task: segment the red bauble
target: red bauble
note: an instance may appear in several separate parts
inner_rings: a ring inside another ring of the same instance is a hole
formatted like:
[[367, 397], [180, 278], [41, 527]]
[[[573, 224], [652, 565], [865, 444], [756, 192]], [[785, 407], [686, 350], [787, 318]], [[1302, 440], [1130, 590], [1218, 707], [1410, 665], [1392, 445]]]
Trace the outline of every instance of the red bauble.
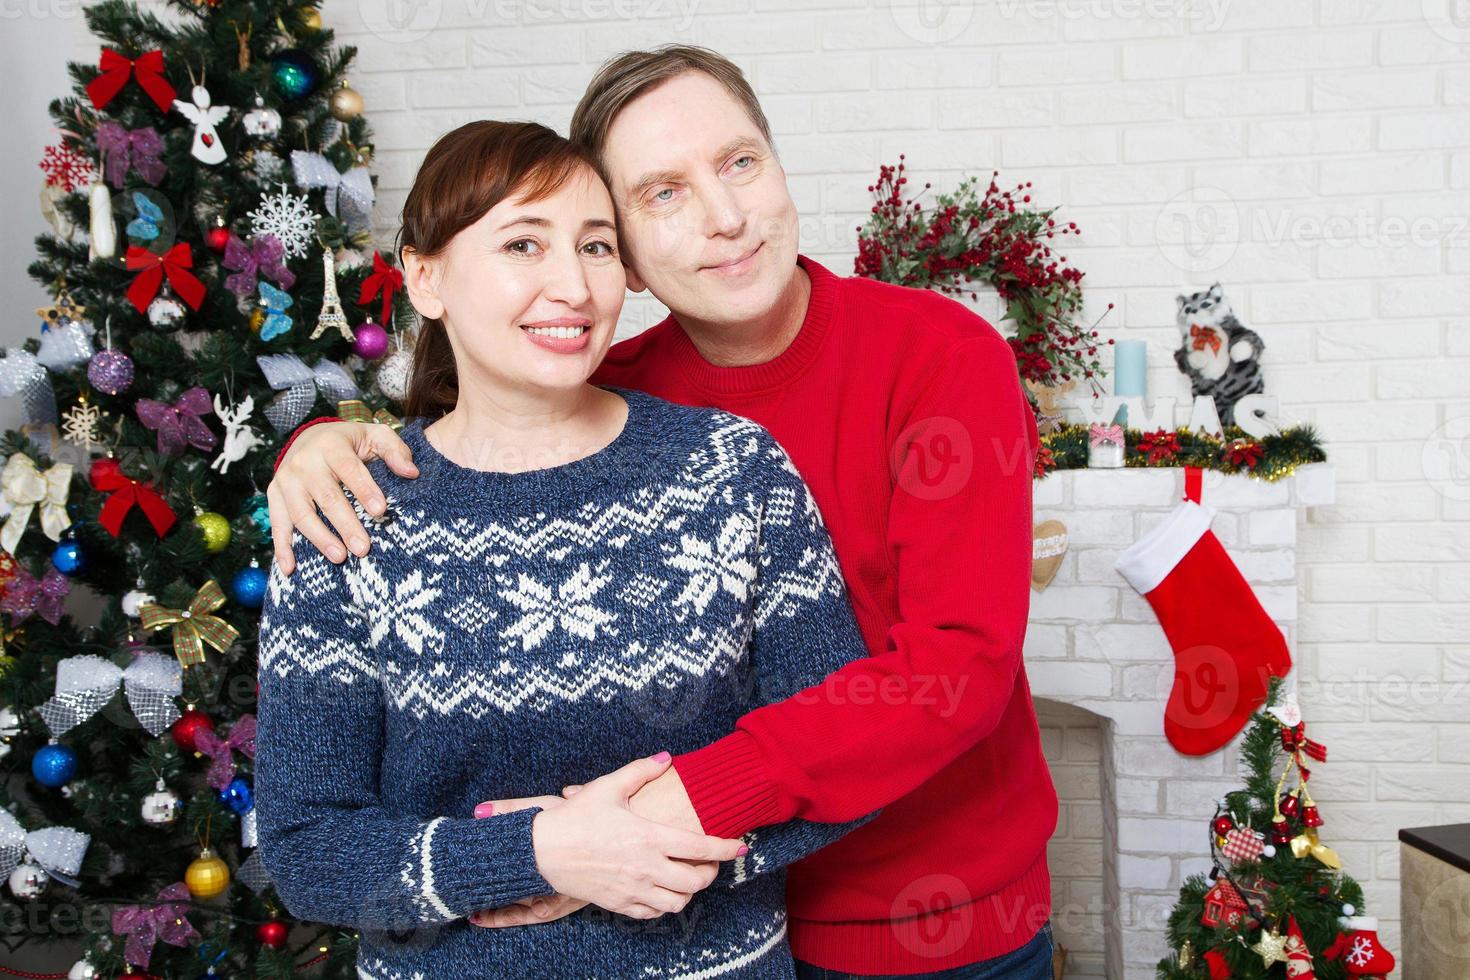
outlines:
[[1213, 822], [1213, 826], [1216, 836], [1225, 836], [1234, 826], [1232, 818], [1227, 815], [1222, 815], [1215, 818]]
[[209, 228], [205, 234], [205, 240], [207, 247], [216, 253], [223, 254], [230, 238], [230, 230], [226, 227], [217, 225]]
[[196, 742], [197, 735], [201, 730], [213, 731], [214, 725], [211, 719], [203, 712], [196, 709], [192, 709], [184, 712], [171, 728], [171, 735], [182, 752], [193, 753], [197, 751]]
[[286, 943], [289, 931], [285, 923], [278, 920], [271, 920], [260, 925], [257, 929], [257, 939], [264, 946], [274, 949], [281, 949]]
[[89, 479], [94, 489], [98, 489], [99, 482], [116, 476], [120, 470], [120, 463], [115, 457], [100, 457], [93, 462], [89, 471]]
[[1280, 810], [1282, 814], [1289, 818], [1297, 816], [1301, 811], [1300, 799], [1295, 794], [1288, 794], [1283, 796], [1280, 802]]

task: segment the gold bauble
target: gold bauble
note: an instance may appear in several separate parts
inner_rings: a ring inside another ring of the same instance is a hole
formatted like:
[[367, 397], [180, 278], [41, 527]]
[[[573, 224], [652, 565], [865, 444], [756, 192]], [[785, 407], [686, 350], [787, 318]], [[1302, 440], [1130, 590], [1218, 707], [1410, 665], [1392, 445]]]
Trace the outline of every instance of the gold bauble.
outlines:
[[203, 536], [206, 550], [211, 553], [217, 553], [224, 550], [228, 546], [231, 536], [229, 522], [224, 516], [214, 512], [202, 512], [193, 518], [194, 525], [199, 528]]
[[258, 334], [266, 318], [266, 311], [261, 307], [257, 306], [251, 312], [249, 316], [249, 325], [252, 332]]
[[339, 121], [346, 122], [355, 118], [361, 114], [364, 108], [364, 103], [361, 95], [356, 91], [348, 86], [345, 81], [340, 86], [332, 92], [329, 101], [329, 110], [332, 116]]
[[307, 29], [313, 31], [319, 31], [322, 26], [320, 11], [315, 8], [304, 8], [301, 13], [301, 23]]
[[229, 885], [230, 873], [227, 864], [209, 848], [204, 848], [197, 859], [190, 863], [185, 873], [184, 882], [194, 898], [206, 900], [213, 898], [223, 893]]

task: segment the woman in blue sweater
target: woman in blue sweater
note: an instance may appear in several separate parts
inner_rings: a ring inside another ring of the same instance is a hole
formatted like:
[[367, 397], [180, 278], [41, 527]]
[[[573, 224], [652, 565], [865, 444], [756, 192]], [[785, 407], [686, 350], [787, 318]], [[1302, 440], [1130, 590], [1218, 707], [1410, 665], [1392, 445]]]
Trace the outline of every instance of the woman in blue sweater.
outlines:
[[[749, 707], [790, 697], [865, 652], [832, 547], [813, 499], [785, 452], [761, 426], [726, 412], [680, 406], [639, 392], [587, 383], [611, 343], [625, 291], [610, 195], [588, 159], [571, 143], [535, 123], [474, 122], [445, 136], [429, 151], [403, 207], [402, 251], [408, 294], [423, 318], [402, 434], [420, 474], [410, 481], [375, 461], [369, 470], [387, 496], [388, 516], [376, 522], [354, 501], [372, 539], [370, 552], [334, 565], [297, 533], [292, 577], [273, 564], [260, 632], [256, 785], [261, 856], [285, 905], [297, 917], [359, 929], [358, 974], [371, 980], [465, 980], [482, 977], [792, 977], [785, 936], [784, 867], [858, 826], [790, 821], [731, 842], [649, 822], [630, 811], [627, 797], [668, 765], [668, 753], [695, 749], [727, 733]], [[466, 920], [472, 913], [554, 893], [594, 903], [575, 915], [531, 927], [484, 929]], [[477, 820], [481, 800], [540, 796], [540, 804]], [[567, 799], [547, 795], [582, 782], [587, 786]]]

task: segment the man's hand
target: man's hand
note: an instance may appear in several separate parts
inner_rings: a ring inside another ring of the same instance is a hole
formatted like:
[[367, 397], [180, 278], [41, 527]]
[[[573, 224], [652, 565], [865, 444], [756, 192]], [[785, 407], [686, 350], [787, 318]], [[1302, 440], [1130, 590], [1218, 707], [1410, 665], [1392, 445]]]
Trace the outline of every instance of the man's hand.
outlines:
[[[353, 553], [360, 557], [368, 553], [369, 539], [342, 489], [344, 484], [374, 517], [382, 516], [386, 508], [384, 497], [363, 462], [382, 457], [394, 472], [409, 479], [419, 475], [408, 447], [392, 428], [380, 423], [336, 422], [313, 425], [294, 440], [267, 490], [274, 555], [284, 575], [295, 570], [291, 542], [294, 527], [334, 563], [345, 561], [347, 552], [337, 534], [344, 535]], [[336, 533], [317, 516], [318, 506], [330, 522]]]
[[[675, 768], [671, 765], [663, 774], [645, 784], [629, 801], [630, 807], [635, 814], [649, 820], [698, 833], [703, 833], [703, 827]], [[563, 797], [569, 799], [583, 787], [577, 785], [564, 787]]]

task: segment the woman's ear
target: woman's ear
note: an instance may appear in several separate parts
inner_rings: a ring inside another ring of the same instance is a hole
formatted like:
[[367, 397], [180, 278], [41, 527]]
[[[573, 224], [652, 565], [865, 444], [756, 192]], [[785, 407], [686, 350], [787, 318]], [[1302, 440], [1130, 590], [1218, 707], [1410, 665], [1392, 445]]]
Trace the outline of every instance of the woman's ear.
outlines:
[[413, 307], [424, 319], [442, 319], [444, 306], [438, 295], [438, 263], [431, 259], [422, 258], [411, 246], [403, 246], [400, 253], [400, 259], [404, 269], [405, 287]]

